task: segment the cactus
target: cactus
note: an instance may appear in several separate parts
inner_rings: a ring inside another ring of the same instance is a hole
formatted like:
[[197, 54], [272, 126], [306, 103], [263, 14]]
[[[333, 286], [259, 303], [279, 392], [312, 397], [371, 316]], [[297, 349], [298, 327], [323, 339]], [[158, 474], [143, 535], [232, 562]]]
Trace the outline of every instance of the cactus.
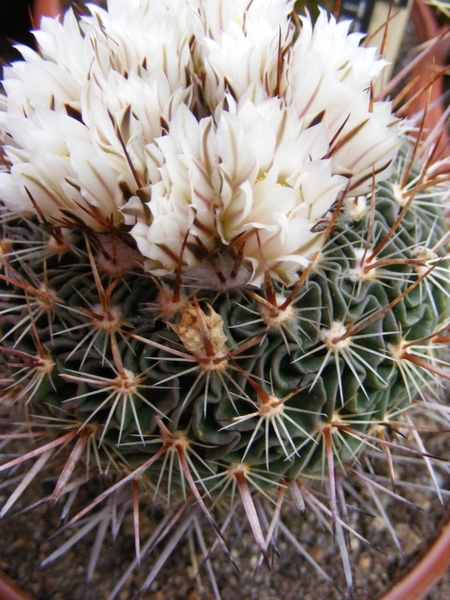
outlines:
[[[432, 151], [424, 158], [418, 156], [419, 143], [403, 133], [387, 102], [374, 102], [369, 88], [384, 65], [373, 51], [359, 46], [360, 37], [321, 12], [314, 29], [308, 17], [297, 18], [289, 1], [233, 2], [233, 15], [218, 1], [210, 14], [201, 3], [178, 2], [176, 11], [159, 2], [113, 0], [107, 12], [93, 6], [79, 25], [70, 11], [62, 24], [47, 19], [37, 34], [42, 56], [23, 49], [25, 61], [7, 69], [2, 123], [6, 172], [0, 175], [0, 196], [3, 200], [0, 285], [1, 301], [2, 402], [12, 416], [24, 413], [30, 430], [45, 430], [47, 439], [31, 451], [2, 464], [3, 471], [35, 458], [33, 466], [0, 511], [4, 517], [31, 480], [49, 463], [60, 471], [48, 504], [53, 507], [71, 490], [83, 487], [76, 475], [84, 463], [90, 480], [112, 473], [115, 481], [67, 521], [65, 529], [89, 517], [87, 529], [111, 518], [102, 503], [133, 488], [136, 562], [140, 564], [139, 494], [164, 507], [173, 536], [162, 556], [202, 517], [228, 557], [227, 516], [240, 500], [262, 561], [270, 562], [283, 500], [289, 496], [302, 513], [307, 501], [328, 516], [339, 546], [350, 596], [354, 586], [344, 534], [348, 527], [338, 473], [359, 470], [361, 456], [377, 447], [385, 452], [389, 474], [395, 479], [392, 450], [423, 458], [434, 479], [433, 457], [426, 451], [410, 416], [412, 406], [422, 403], [437, 414], [447, 367], [445, 351], [450, 310], [447, 226], [442, 206], [448, 192], [445, 176], [439, 174]], [[149, 588], [165, 560], [159, 558], [142, 585], [142, 594]], [[45, 77], [49, 88], [37, 93], [29, 66]], [[399, 443], [394, 434], [413, 431], [417, 445]], [[327, 485], [327, 505], [314, 492], [314, 482]], [[266, 520], [261, 516], [260, 500], [269, 501]], [[229, 50], [233, 38], [241, 53]], [[147, 27], [154, 37], [138, 36]], [[247, 44], [259, 61], [255, 68]], [[215, 597], [221, 595], [211, 574]]]

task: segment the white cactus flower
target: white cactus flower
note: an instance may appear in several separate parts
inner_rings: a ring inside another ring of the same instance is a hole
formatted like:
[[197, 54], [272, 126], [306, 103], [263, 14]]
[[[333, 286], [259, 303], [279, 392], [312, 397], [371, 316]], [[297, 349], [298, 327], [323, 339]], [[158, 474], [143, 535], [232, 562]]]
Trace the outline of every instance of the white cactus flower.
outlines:
[[111, 223], [120, 224], [124, 219], [119, 210], [131, 194], [147, 186], [147, 175], [145, 171], [145, 146], [161, 133], [164, 123], [189, 92], [186, 67], [189, 56], [186, 39], [177, 18], [186, 19], [187, 4], [180, 0], [177, 4], [178, 12], [169, 11], [166, 3], [125, 2], [118, 0], [109, 4], [110, 13], [91, 5], [92, 17], [86, 17], [78, 24], [72, 10], [68, 11], [62, 24], [53, 19], [42, 19], [42, 30], [35, 33], [41, 50], [39, 54], [25, 47], [19, 47], [25, 60], [5, 69], [6, 105], [0, 115], [0, 127], [4, 132], [6, 158], [11, 165], [10, 174], [0, 174], [0, 197], [12, 210], [31, 210], [37, 207], [38, 212], [57, 223], [83, 222], [93, 229], [102, 230]]
[[252, 275], [251, 284], [260, 285], [263, 279], [262, 264], [267, 263], [273, 277], [287, 284], [293, 281], [298, 270], [307, 266], [309, 258], [321, 245], [321, 235], [313, 230], [317, 221], [327, 213], [338, 193], [346, 184], [346, 178], [331, 173], [331, 161], [323, 158], [328, 149], [326, 129], [320, 124], [304, 130], [292, 107], [285, 108], [281, 100], [271, 99], [256, 106], [249, 99], [234, 111], [222, 111], [216, 124], [210, 116], [197, 121], [187, 107], [181, 106], [169, 127], [171, 135], [158, 138], [149, 160], [158, 160], [161, 180], [151, 185], [151, 200], [148, 205], [152, 218], [150, 224], [138, 223], [132, 231], [142, 254], [148, 258], [148, 269], [156, 273], [173, 272], [177, 267], [185, 237], [187, 241], [182, 257], [184, 268], [190, 268], [207, 261], [208, 253], [231, 251], [234, 255], [241, 251]]
[[358, 46], [363, 35], [356, 33], [348, 34], [350, 21], [338, 23], [322, 10], [314, 27], [308, 17], [302, 17], [302, 30], [286, 59], [286, 75], [283, 92], [286, 102], [294, 106], [299, 117], [309, 122], [322, 121], [327, 128], [330, 141], [328, 155], [333, 161], [333, 171], [350, 177], [349, 191], [356, 196], [370, 191], [374, 173], [377, 181], [389, 175], [389, 167], [399, 145], [396, 120], [392, 117], [390, 103], [374, 103], [371, 99], [371, 86], [387, 62], [377, 58], [377, 49]]
[[201, 79], [203, 100], [211, 112], [222, 101], [226, 92], [230, 89], [235, 98], [239, 98], [254, 86], [261, 89], [265, 97], [277, 95], [280, 52], [288, 48], [292, 42], [295, 28], [289, 17], [294, 9], [294, 1], [260, 0], [253, 2], [246, 0], [210, 0], [200, 3], [198, 20], [193, 20], [193, 28], [195, 39], [194, 51], [196, 72]]
[[372, 103], [370, 88], [384, 66], [375, 49], [361, 48], [361, 34], [348, 34], [348, 23], [337, 23], [322, 11], [314, 27], [309, 16], [295, 18], [293, 0], [109, 0], [107, 11], [90, 4], [91, 13], [78, 21], [70, 10], [61, 22], [45, 18], [37, 37], [40, 53], [21, 47], [24, 60], [4, 70], [6, 97], [0, 100], [0, 121], [9, 173], [0, 173], [0, 199], [15, 211], [33, 210], [50, 222], [86, 226], [99, 232], [114, 225], [132, 233], [151, 273], [172, 274], [181, 265], [183, 272], [199, 268], [212, 254], [223, 257], [241, 255], [251, 283], [261, 285], [265, 268], [279, 281], [290, 285], [324, 242], [318, 226], [342, 192], [353, 198], [369, 192], [374, 178], [386, 177], [400, 139], [389, 103]]

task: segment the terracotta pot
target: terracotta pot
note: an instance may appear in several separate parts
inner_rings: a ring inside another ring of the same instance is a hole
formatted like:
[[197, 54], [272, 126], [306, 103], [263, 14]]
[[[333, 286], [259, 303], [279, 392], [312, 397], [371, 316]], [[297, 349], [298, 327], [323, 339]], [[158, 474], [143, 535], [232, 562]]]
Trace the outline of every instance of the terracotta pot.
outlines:
[[61, 8], [59, 0], [34, 0], [32, 13], [33, 15], [34, 26], [39, 28], [40, 21], [42, 16], [46, 16], [55, 17], [61, 13]]
[[437, 529], [438, 533], [435, 539], [405, 576], [394, 583], [390, 590], [380, 596], [378, 600], [422, 600], [431, 589], [441, 578], [450, 565], [450, 509], [448, 509], [441, 524]]
[[[430, 88], [429, 83], [441, 71], [448, 65], [447, 61], [450, 53], [450, 24], [440, 25], [431, 7], [422, 0], [415, 0], [411, 14], [412, 19], [420, 44], [426, 44], [431, 40], [436, 40], [431, 50], [415, 67], [411, 75], [411, 80], [417, 79], [407, 98], [411, 98], [418, 93], [417, 97], [410, 106], [408, 112], [410, 116], [421, 112], [429, 105], [425, 119], [425, 129], [433, 136], [436, 129], [442, 135], [438, 146], [442, 158], [450, 155], [450, 137], [444, 122], [445, 103], [443, 99], [444, 95], [444, 85], [443, 76], [439, 77]], [[424, 94], [419, 92], [425, 90]]]
[[8, 578], [0, 571], [0, 600], [34, 600], [27, 593], [21, 590]]

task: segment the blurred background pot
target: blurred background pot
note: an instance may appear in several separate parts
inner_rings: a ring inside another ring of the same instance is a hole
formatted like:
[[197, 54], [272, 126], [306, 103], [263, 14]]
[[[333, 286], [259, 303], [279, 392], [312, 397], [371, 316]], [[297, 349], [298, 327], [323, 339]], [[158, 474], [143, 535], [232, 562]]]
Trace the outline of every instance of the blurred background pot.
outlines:
[[21, 590], [8, 578], [0, 571], [0, 596], [1, 600], [32, 600], [31, 596], [29, 596], [25, 591]]

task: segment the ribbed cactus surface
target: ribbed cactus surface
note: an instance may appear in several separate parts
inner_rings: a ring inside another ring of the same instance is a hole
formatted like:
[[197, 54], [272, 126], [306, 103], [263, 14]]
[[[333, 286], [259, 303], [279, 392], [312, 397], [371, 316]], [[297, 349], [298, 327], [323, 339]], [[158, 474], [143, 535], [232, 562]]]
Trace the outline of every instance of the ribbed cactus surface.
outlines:
[[[320, 439], [330, 422], [370, 433], [374, 425], [405, 409], [430, 376], [424, 368], [421, 381], [408, 376], [405, 366], [416, 345], [432, 366], [439, 364], [441, 352], [434, 338], [449, 318], [449, 284], [446, 278], [445, 220], [439, 205], [439, 194], [431, 189], [415, 198], [400, 219], [405, 207], [396, 190], [411, 148], [406, 147], [399, 157], [394, 176], [378, 185], [374, 197], [361, 197], [336, 208], [331, 219], [323, 224], [327, 241], [297, 284], [287, 288], [268, 278], [262, 290], [241, 283], [242, 271], [238, 256], [208, 256], [201, 267], [160, 280], [143, 272], [132, 239], [119, 232], [94, 236], [75, 231], [51, 237], [33, 218], [4, 222], [4, 276], [2, 280], [2, 341], [5, 360], [12, 370], [5, 391], [15, 395], [40, 417], [67, 419], [95, 427], [97, 439], [139, 465], [140, 453], [159, 450], [160, 422], [174, 435], [183, 435], [200, 479], [243, 462], [250, 468], [262, 469], [268, 481], [294, 477], [323, 468], [325, 448]], [[344, 430], [332, 445], [339, 461], [349, 459], [362, 445], [362, 439]], [[411, 181], [420, 175], [417, 167], [408, 175]], [[221, 291], [225, 279], [229, 289]]]

